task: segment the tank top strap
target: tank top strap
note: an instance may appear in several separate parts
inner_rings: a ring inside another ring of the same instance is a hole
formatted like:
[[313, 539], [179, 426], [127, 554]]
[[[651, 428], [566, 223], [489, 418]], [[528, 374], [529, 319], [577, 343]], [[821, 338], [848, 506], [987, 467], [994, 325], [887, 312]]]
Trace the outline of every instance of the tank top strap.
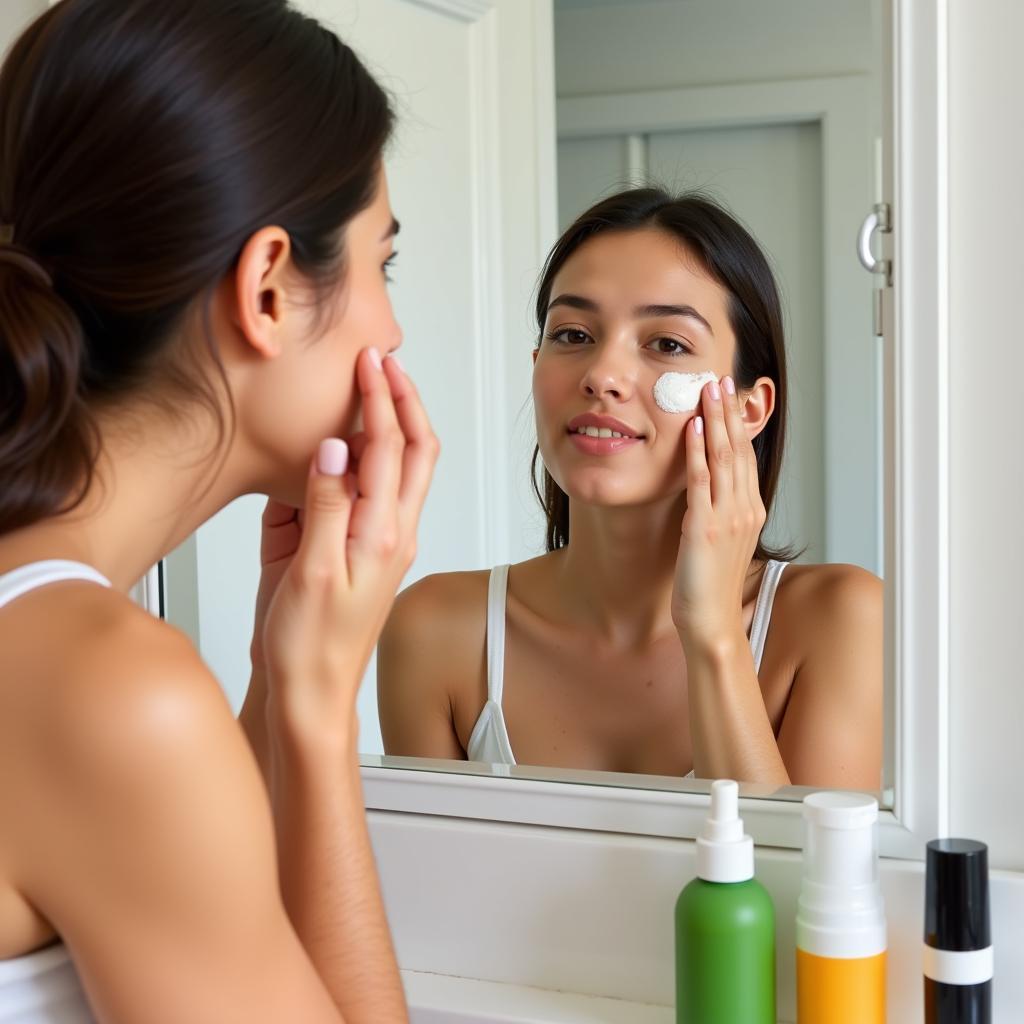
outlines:
[[95, 569], [82, 563], [64, 560], [45, 560], [25, 565], [0, 576], [0, 607], [35, 589], [57, 582], [70, 581], [87, 581], [110, 587], [110, 581]]
[[492, 568], [489, 576], [486, 631], [488, 699], [500, 707], [502, 702], [505, 655], [505, 626], [508, 577], [510, 566], [506, 564]]
[[788, 563], [783, 561], [769, 560], [765, 568], [756, 601], [750, 632], [750, 642], [756, 674], [759, 673], [777, 589], [782, 574]]

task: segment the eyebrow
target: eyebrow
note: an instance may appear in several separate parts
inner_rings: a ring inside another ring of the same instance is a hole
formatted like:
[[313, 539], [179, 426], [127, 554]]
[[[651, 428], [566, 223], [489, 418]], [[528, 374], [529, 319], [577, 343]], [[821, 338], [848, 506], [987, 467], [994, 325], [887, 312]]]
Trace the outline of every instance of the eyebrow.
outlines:
[[391, 224], [387, 232], [382, 236], [381, 240], [382, 242], [394, 237], [400, 232], [400, 223], [393, 217]]
[[[680, 305], [670, 304], [650, 304], [634, 308], [634, 318], [644, 318], [678, 316], [696, 320], [714, 337], [713, 331], [708, 321], [693, 307], [687, 304]], [[595, 301], [578, 295], [562, 294], [551, 301], [548, 306], [548, 312], [558, 304], [590, 312], [600, 313], [600, 307]]]

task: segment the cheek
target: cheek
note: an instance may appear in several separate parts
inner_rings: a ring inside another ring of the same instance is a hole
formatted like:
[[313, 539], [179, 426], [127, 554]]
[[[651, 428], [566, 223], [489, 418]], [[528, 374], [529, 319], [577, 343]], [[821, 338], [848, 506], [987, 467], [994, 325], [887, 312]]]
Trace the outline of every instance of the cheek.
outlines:
[[538, 413], [550, 414], [565, 411], [567, 402], [566, 391], [569, 386], [552, 362], [542, 355], [538, 357], [534, 367], [532, 382], [533, 399]]

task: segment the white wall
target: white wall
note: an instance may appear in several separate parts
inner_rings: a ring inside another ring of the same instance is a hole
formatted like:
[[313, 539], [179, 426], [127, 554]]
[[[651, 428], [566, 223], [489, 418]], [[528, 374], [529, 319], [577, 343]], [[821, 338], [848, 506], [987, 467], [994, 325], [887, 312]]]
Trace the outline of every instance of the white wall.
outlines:
[[1024, 5], [1014, 0], [950, 0], [950, 240], [950, 447], [951, 666], [950, 753], [952, 772], [952, 831], [988, 840], [996, 865], [1024, 871], [1024, 780], [1021, 734], [1024, 723], [1024, 667], [1020, 642], [1024, 572], [1021, 535], [1024, 504], [1019, 391], [1024, 375], [1024, 335], [1020, 302], [1024, 229], [1024, 149], [1021, 98], [1024, 94], [1024, 66], [1019, 51], [1024, 32]]
[[723, 84], [872, 72], [875, 65], [872, 18], [876, 0], [685, 0], [670, 2], [620, 2], [618, 6], [556, 5], [557, 87], [559, 97], [701, 85]]
[[46, 9], [46, 0], [0, 0], [0, 46], [5, 54], [11, 45], [27, 24]]

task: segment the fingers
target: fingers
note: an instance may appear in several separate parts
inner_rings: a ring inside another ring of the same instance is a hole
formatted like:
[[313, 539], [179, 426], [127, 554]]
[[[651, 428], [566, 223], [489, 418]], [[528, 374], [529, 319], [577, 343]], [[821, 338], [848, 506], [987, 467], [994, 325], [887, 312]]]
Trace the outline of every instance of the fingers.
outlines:
[[757, 492], [755, 468], [753, 495], [750, 488], [751, 480], [751, 462], [753, 458], [753, 450], [744, 425], [741, 406], [734, 380], [730, 375], [722, 379], [722, 403], [726, 430], [733, 453], [733, 477], [736, 494], [751, 497]]
[[262, 526], [266, 528], [273, 528], [294, 521], [296, 517], [297, 510], [291, 506], [271, 498], [267, 502], [262, 515]]
[[397, 419], [406, 441], [403, 463], [399, 500], [414, 529], [423, 505], [439, 453], [440, 447], [414, 384], [404, 371], [396, 358], [390, 357], [383, 363], [392, 391]]
[[260, 552], [261, 565], [267, 565], [274, 562], [295, 550], [301, 528], [300, 514], [294, 507], [270, 498], [265, 507], [262, 517]]
[[706, 453], [705, 433], [706, 429], [702, 416], [692, 417], [685, 427], [687, 497], [687, 511], [699, 515], [712, 510], [711, 476]]
[[706, 459], [710, 471], [712, 500], [716, 503], [724, 502], [734, 492], [734, 454], [725, 421], [721, 386], [719, 382], [713, 381], [705, 385], [702, 394], [702, 405]]
[[389, 382], [384, 373], [379, 353], [372, 348], [361, 354], [357, 363], [357, 378], [362, 398], [366, 442], [357, 467], [358, 493], [352, 511], [349, 533], [356, 547], [392, 548], [397, 542], [397, 505], [405, 443], [404, 437], [399, 426]]
[[348, 447], [343, 440], [332, 438], [322, 441], [310, 469], [301, 535], [295, 565], [301, 579], [308, 581], [320, 581], [332, 579], [347, 580], [348, 574], [346, 543], [352, 507], [352, 501], [345, 477], [349, 459]]

